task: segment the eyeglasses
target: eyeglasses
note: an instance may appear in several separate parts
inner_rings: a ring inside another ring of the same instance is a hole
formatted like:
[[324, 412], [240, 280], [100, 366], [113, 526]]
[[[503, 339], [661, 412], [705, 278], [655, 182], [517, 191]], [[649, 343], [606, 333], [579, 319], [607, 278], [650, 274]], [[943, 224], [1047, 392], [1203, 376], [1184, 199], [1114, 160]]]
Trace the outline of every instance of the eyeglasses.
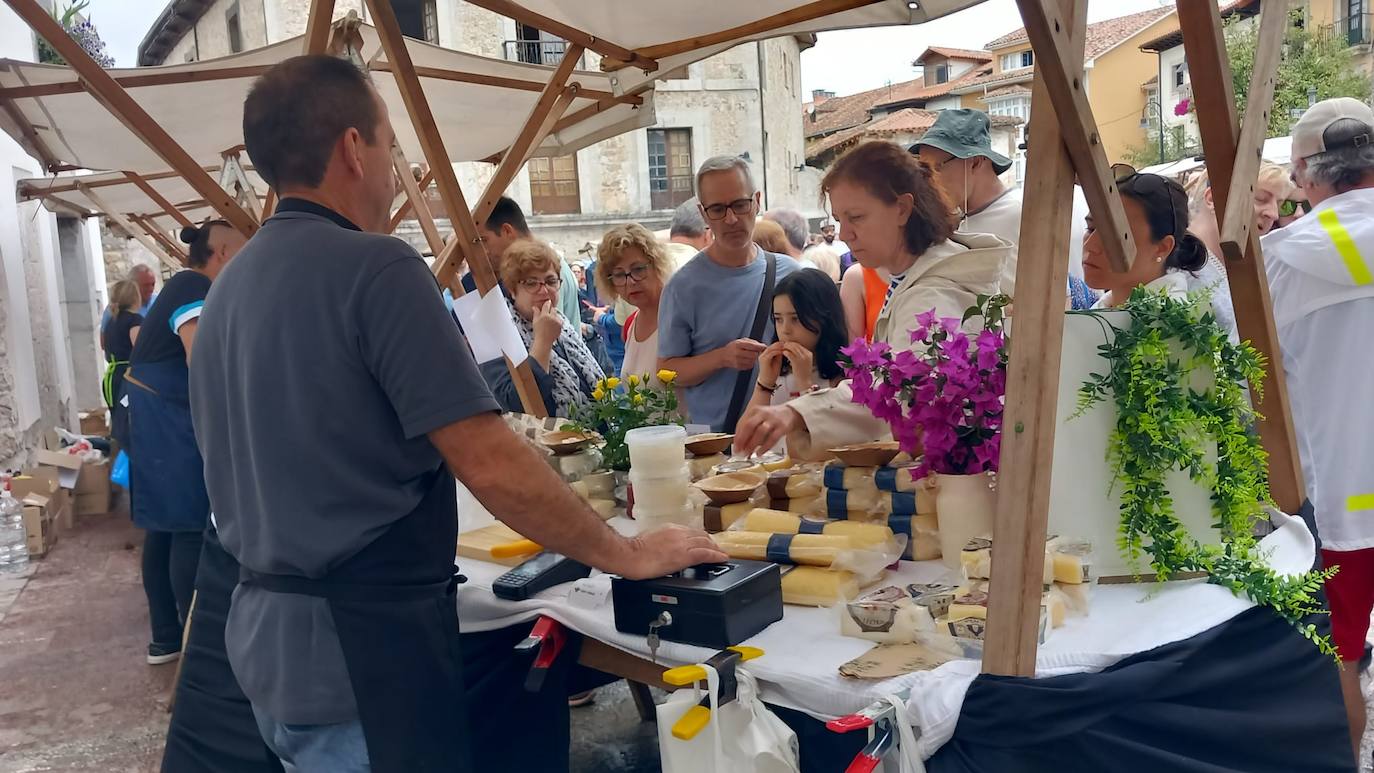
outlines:
[[630, 267], [627, 271], [618, 271], [612, 272], [609, 276], [612, 285], [618, 287], [628, 284], [631, 280], [636, 283], [644, 281], [649, 273], [650, 265], [641, 263]]
[[1152, 196], [1158, 193], [1163, 193], [1167, 201], [1171, 219], [1170, 235], [1177, 241], [1179, 234], [1177, 214], [1169, 179], [1157, 174], [1138, 172], [1131, 164], [1117, 163], [1110, 167], [1119, 190], [1124, 185], [1131, 184], [1134, 191], [1142, 196]]
[[518, 284], [523, 288], [532, 292], [537, 292], [541, 286], [552, 291], [557, 291], [561, 286], [562, 282], [562, 278], [558, 276], [552, 276], [544, 279], [534, 278], [529, 278], [521, 279]]
[[1279, 202], [1278, 212], [1281, 217], [1290, 217], [1310, 211], [1310, 203], [1306, 200], [1300, 200], [1286, 199]]
[[721, 220], [725, 218], [728, 209], [741, 218], [752, 213], [755, 201], [750, 197], [735, 200], [726, 204], [713, 204], [702, 208], [707, 219], [716, 220]]

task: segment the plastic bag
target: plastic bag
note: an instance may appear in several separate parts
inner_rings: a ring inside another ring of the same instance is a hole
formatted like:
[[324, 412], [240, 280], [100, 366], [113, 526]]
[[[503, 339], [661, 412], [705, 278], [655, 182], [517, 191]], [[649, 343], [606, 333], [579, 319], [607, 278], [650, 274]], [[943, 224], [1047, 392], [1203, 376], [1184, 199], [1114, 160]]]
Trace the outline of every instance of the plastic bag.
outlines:
[[794, 732], [768, 709], [759, 698], [756, 681], [743, 667], [736, 667], [737, 693], [735, 701], [719, 706], [719, 676], [715, 669], [703, 663], [706, 671], [711, 710], [710, 721], [703, 730], [690, 740], [682, 740], [672, 736], [672, 728], [685, 712], [700, 701], [702, 694], [699, 688], [678, 690], [657, 708], [662, 770], [666, 773], [800, 773], [798, 741]]
[[130, 473], [129, 466], [129, 460], [125, 451], [120, 450], [115, 459], [112, 465], [110, 473], [110, 479], [112, 483], [126, 489], [129, 488]]

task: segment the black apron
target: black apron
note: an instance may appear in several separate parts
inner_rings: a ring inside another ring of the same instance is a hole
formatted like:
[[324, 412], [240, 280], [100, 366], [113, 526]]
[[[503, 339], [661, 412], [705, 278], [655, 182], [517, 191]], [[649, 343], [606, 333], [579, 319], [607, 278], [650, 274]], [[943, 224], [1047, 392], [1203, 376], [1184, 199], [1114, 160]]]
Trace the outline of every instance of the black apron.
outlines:
[[319, 580], [242, 571], [240, 581], [273, 592], [302, 594], [326, 599], [336, 627], [361, 721], [373, 773], [468, 773], [472, 768], [455, 591], [460, 578], [454, 566], [457, 532], [455, 480], [441, 464], [426, 497], [415, 511], [392, 525], [367, 547]]

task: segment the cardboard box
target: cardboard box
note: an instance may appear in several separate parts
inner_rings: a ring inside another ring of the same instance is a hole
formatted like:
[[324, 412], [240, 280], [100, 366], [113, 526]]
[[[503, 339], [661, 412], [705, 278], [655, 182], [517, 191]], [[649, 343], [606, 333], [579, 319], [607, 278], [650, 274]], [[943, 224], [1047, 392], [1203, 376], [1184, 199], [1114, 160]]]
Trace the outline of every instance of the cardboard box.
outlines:
[[49, 507], [53, 522], [63, 531], [71, 531], [74, 527], [74, 513], [73, 498], [70, 492], [60, 488], [51, 499]]
[[108, 412], [104, 409], [94, 411], [88, 411], [79, 413], [80, 429], [81, 435], [106, 437], [110, 434], [110, 427], [108, 421]]
[[11, 486], [12, 494], [18, 499], [22, 500], [31, 493], [47, 498], [53, 497], [57, 492], [61, 490], [56, 469], [52, 468], [39, 467], [25, 471], [12, 479]]
[[86, 463], [82, 466], [74, 491], [74, 515], [92, 515], [109, 513], [113, 501], [110, 477], [111, 462], [107, 459], [95, 464]]
[[30, 494], [22, 499], [23, 509], [23, 521], [27, 534], [27, 544], [30, 557], [41, 557], [57, 542], [57, 535], [49, 498], [36, 494]]
[[49, 467], [57, 469], [58, 481], [62, 488], [70, 491], [75, 489], [83, 464], [80, 458], [64, 451], [57, 451], [41, 449], [35, 452], [35, 459], [38, 467]]

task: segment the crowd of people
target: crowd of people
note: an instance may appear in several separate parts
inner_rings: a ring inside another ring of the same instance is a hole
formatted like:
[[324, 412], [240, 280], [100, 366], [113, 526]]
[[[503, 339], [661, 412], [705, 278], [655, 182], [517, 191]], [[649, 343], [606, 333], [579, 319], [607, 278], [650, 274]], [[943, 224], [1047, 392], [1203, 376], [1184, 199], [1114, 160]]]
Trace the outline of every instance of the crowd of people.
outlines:
[[[358, 70], [343, 60], [306, 55], [274, 66], [257, 80], [245, 103], [245, 144], [257, 171], [281, 196], [275, 214], [250, 241], [217, 219], [182, 232], [191, 258], [154, 299], [150, 273], [115, 284], [103, 332], [116, 437], [131, 455], [133, 518], [147, 533], [142, 566], [151, 619], [150, 664], [186, 655], [163, 770], [269, 769], [350, 771], [420, 769], [430, 760], [472, 759], [480, 770], [566, 768], [568, 682], [560, 676], [534, 694], [520, 688], [525, 666], [509, 653], [528, 627], [461, 634], [454, 601], [455, 477], [501, 520], [552, 550], [626, 577], [650, 577], [723, 557], [703, 532], [674, 526], [627, 540], [605, 525], [496, 414], [525, 409], [504, 359], [476, 363], [426, 264], [411, 247], [384, 234], [395, 189], [386, 106]], [[696, 171], [694, 199], [675, 209], [665, 238], [634, 222], [607, 230], [589, 262], [567, 261], [533, 231], [516, 201], [503, 197], [479, 228], [548, 415], [566, 416], [612, 374], [650, 376], [671, 369], [687, 421], [734, 434], [737, 454], [778, 448], [804, 460], [829, 447], [884, 438], [887, 426], [852, 401], [838, 350], [856, 337], [912, 348], [908, 330], [919, 312], [958, 317], [981, 295], [1014, 294], [1022, 194], [1001, 181], [1012, 161], [993, 150], [985, 113], [947, 109], [914, 147], [869, 140], [843, 153], [822, 180], [831, 216], [815, 233], [796, 210], [763, 210], [750, 163], [732, 155], [710, 158]], [[1263, 237], [1282, 358], [1325, 565], [1342, 567], [1327, 589], [1341, 659], [1359, 661], [1374, 599], [1374, 413], [1350, 392], [1374, 380], [1374, 359], [1351, 354], [1344, 342], [1374, 331], [1374, 168], [1374, 113], [1356, 100], [1328, 100], [1310, 108], [1294, 129], [1292, 169], [1265, 164], [1254, 188], [1255, 227]], [[1213, 197], [1205, 171], [1183, 182], [1121, 166], [1113, 169], [1137, 255], [1126, 271], [1115, 270], [1081, 196], [1076, 196], [1065, 308], [1117, 308], [1140, 286], [1175, 296], [1206, 289], [1222, 326], [1236, 334]], [[1356, 668], [1343, 673], [1355, 743], [1364, 723]], [[181, 653], [192, 591], [197, 601]]]

